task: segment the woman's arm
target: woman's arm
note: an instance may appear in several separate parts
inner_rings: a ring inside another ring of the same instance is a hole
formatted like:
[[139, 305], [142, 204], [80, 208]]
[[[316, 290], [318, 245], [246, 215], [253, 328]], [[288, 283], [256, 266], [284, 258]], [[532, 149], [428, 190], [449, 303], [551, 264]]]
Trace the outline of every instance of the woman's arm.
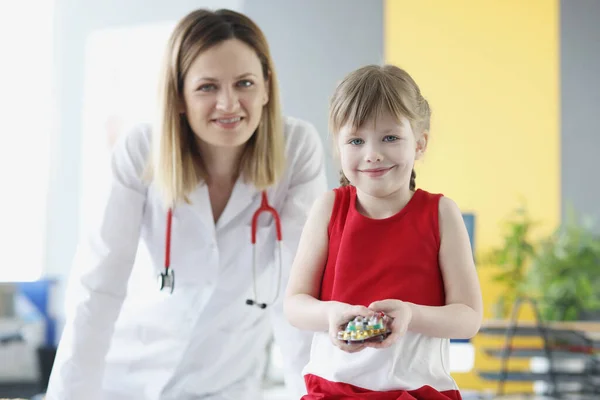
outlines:
[[112, 155], [112, 178], [101, 208], [93, 218], [95, 222], [91, 234], [79, 247], [69, 281], [66, 299], [66, 321], [53, 368], [46, 397], [50, 400], [100, 399], [104, 367], [104, 359], [107, 354], [115, 322], [119, 313], [124, 299], [138, 244], [146, 195], [146, 189], [140, 178], [149, 150], [149, 131], [137, 130], [118, 140]]
[[286, 154], [291, 175], [290, 181], [280, 215], [283, 234], [282, 269], [282, 279], [281, 292], [278, 302], [269, 308], [274, 336], [276, 342], [281, 352], [285, 382], [289, 391], [295, 398], [299, 398], [306, 393], [302, 370], [308, 362], [312, 337], [312, 333], [300, 330], [292, 326], [286, 318], [283, 309], [283, 295], [289, 276], [292, 263], [298, 248], [301, 234], [309, 213], [316, 199], [324, 193], [327, 189], [324, 164], [324, 157], [321, 140], [316, 130], [311, 124], [298, 120], [289, 119], [286, 123]]

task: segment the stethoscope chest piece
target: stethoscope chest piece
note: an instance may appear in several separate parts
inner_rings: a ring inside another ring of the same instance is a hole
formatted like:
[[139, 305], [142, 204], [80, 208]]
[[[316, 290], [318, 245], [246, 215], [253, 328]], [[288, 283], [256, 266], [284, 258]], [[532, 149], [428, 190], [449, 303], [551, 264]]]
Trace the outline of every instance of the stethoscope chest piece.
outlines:
[[164, 270], [166, 271], [161, 273], [158, 275], [158, 280], [159, 290], [162, 291], [168, 291], [170, 294], [173, 293], [175, 279], [173, 270], [169, 268], [169, 269]]

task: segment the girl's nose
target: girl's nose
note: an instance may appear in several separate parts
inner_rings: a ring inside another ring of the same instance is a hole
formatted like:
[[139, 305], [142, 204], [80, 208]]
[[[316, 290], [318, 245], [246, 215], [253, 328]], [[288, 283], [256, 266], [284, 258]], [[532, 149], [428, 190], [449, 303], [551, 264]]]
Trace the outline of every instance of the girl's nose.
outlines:
[[383, 156], [379, 152], [375, 151], [369, 151], [366, 156], [366, 161], [374, 163], [375, 162], [380, 162], [383, 160]]

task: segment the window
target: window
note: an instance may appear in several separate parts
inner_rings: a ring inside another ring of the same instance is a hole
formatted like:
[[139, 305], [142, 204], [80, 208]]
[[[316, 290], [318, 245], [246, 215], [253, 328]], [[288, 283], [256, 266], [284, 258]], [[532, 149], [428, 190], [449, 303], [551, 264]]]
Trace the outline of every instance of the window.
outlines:
[[2, 128], [0, 139], [0, 180], [2, 187], [0, 202], [2, 217], [0, 224], [0, 253], [2, 260], [0, 271], [0, 281], [32, 281], [41, 277], [45, 261], [46, 213], [50, 143], [54, 121], [53, 82], [54, 75], [53, 44], [54, 0], [33, 0], [25, 2], [15, 1], [0, 2], [0, 47], [3, 61], [0, 65], [0, 122]]
[[162, 23], [149, 25], [99, 30], [91, 34], [86, 44], [85, 51], [84, 98], [83, 111], [82, 172], [81, 223], [86, 226], [86, 216], [90, 215], [86, 210], [95, 208], [95, 200], [103, 198], [96, 192], [109, 177], [109, 157], [111, 147], [119, 136], [138, 123], [152, 123], [154, 118], [157, 82], [164, 46], [172, 28], [172, 23]]
[[[82, 167], [82, 185], [80, 203], [80, 232], [84, 235], [88, 232], [86, 228], [93, 213], [104, 199], [104, 193], [100, 193], [107, 185], [110, 178], [110, 150], [117, 138], [138, 123], [154, 123], [159, 72], [165, 45], [174, 26], [172, 22], [102, 29], [92, 33], [85, 45], [84, 95], [83, 112]], [[155, 288], [155, 279], [148, 275], [149, 255], [144, 246], [140, 246], [130, 282], [135, 286]]]

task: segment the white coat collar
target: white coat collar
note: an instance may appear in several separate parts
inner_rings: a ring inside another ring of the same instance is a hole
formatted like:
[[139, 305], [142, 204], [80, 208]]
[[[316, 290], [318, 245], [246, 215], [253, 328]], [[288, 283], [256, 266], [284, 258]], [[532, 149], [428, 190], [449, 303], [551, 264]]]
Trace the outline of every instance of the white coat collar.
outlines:
[[[200, 218], [202, 222], [208, 229], [212, 236], [215, 237], [215, 229], [221, 229], [234, 220], [249, 207], [257, 207], [260, 192], [253, 184], [244, 182], [242, 178], [238, 178], [235, 184], [230, 198], [215, 227], [207, 185], [203, 183], [198, 186], [190, 195], [189, 199], [191, 203], [190, 205], [193, 210]], [[243, 223], [243, 221], [238, 221], [238, 223]], [[249, 219], [246, 223], [250, 223]]]

